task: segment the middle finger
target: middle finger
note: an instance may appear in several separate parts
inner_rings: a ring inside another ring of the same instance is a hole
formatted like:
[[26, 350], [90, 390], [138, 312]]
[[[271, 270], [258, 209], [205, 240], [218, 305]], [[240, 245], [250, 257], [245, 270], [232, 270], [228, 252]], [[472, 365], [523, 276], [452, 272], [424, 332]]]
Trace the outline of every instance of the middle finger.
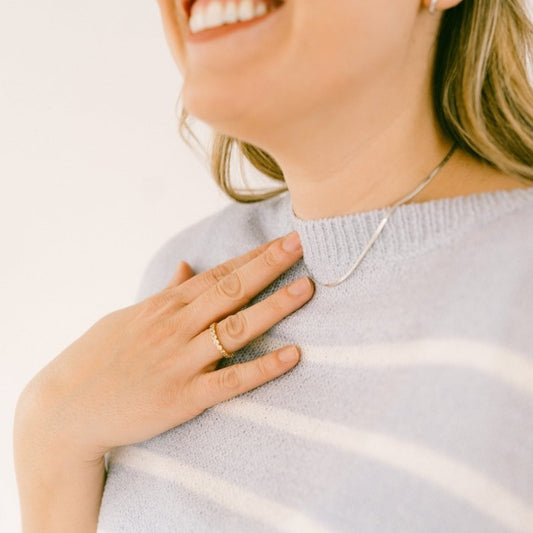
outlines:
[[[314, 286], [308, 277], [298, 279], [252, 306], [227, 317], [216, 324], [217, 337], [226, 351], [233, 352], [243, 347], [251, 341], [267, 331], [281, 320], [304, 305], [313, 294]], [[189, 347], [195, 355], [194, 362], [200, 368], [208, 367], [220, 359], [221, 355], [213, 341], [209, 330], [204, 330], [190, 341]]]
[[283, 239], [277, 240], [265, 249], [260, 255], [226, 276], [199, 296], [182, 310], [195, 320], [185, 320], [188, 325], [187, 333], [190, 339], [209, 326], [213, 321], [217, 321], [245, 305], [254, 296], [266, 287], [297, 261], [302, 257], [302, 248], [297, 232], [292, 232]]
[[169, 290], [179, 293], [179, 301], [189, 303], [191, 302], [201, 294], [234, 270], [261, 254], [270, 244], [276, 240], [282, 240], [279, 237], [271, 241], [266, 242], [240, 256], [234, 257], [227, 261], [217, 265], [186, 280], [178, 285], [169, 286]]

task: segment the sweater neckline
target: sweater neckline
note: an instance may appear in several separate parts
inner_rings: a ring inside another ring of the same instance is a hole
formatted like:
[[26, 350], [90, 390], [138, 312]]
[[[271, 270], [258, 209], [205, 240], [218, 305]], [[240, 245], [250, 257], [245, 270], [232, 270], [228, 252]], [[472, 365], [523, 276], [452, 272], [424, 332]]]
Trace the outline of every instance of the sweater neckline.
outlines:
[[[417, 256], [444, 245], [464, 233], [489, 221], [533, 203], [533, 187], [477, 193], [401, 205], [394, 211], [377, 239], [357, 269], [375, 269], [375, 264], [393, 263]], [[301, 219], [294, 212], [290, 193], [287, 191], [280, 196], [289, 231], [296, 230], [299, 234], [302, 242], [304, 263], [312, 278], [322, 282], [336, 281], [345, 274], [355, 262], [371, 238], [389, 207], [350, 214], [314, 219]]]

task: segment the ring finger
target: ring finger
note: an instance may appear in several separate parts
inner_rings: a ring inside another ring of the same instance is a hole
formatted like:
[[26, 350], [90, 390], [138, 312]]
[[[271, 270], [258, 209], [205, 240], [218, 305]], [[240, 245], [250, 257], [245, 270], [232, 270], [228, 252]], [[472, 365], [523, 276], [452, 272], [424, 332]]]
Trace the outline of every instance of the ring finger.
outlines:
[[[283, 318], [295, 311], [311, 298], [314, 290], [314, 286], [309, 278], [305, 277], [297, 280], [277, 291], [263, 300], [234, 314], [228, 316], [216, 324], [216, 332], [219, 340], [226, 352], [231, 353], [238, 350], [269, 329]], [[222, 356], [215, 344], [210, 330], [206, 329], [191, 339], [188, 345], [195, 354], [194, 359], [200, 368], [214, 367], [216, 363]]]

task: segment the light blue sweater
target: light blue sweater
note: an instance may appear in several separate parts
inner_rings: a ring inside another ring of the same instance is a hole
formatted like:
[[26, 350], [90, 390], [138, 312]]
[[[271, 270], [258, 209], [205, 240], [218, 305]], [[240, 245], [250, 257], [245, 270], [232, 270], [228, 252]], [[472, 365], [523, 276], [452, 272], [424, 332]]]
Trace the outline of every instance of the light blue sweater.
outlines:
[[[290, 343], [300, 346], [301, 362], [287, 374], [263, 386], [207, 410], [199, 417], [144, 442], [113, 449], [107, 457], [109, 469], [99, 519], [100, 533], [175, 532], [395, 532], [453, 533], [533, 532], [533, 187], [400, 205], [352, 277], [334, 289], [317, 285], [312, 300], [238, 352], [228, 364], [253, 358]], [[141, 283], [138, 301], [165, 287], [180, 260], [187, 260], [197, 274], [296, 228], [303, 242], [304, 257], [249, 303], [255, 303], [293, 279], [307, 275], [324, 282], [337, 280], [349, 269], [378, 226], [385, 209], [315, 220], [301, 220], [294, 215], [289, 192], [256, 204], [233, 204], [178, 233], [155, 254]]]

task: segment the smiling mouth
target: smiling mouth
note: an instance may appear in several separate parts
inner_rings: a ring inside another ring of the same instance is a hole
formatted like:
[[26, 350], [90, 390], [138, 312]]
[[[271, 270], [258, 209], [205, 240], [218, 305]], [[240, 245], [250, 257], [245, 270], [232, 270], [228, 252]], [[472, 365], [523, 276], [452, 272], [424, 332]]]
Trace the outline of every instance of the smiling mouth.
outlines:
[[[181, 0], [181, 2], [182, 8], [185, 13], [187, 17], [187, 20], [189, 20], [191, 16], [192, 7], [196, 2], [198, 0]], [[285, 0], [269, 0], [269, 4], [270, 2], [274, 8], [279, 7], [280, 7], [287, 1]], [[238, 4], [239, 0], [237, 0]]]

